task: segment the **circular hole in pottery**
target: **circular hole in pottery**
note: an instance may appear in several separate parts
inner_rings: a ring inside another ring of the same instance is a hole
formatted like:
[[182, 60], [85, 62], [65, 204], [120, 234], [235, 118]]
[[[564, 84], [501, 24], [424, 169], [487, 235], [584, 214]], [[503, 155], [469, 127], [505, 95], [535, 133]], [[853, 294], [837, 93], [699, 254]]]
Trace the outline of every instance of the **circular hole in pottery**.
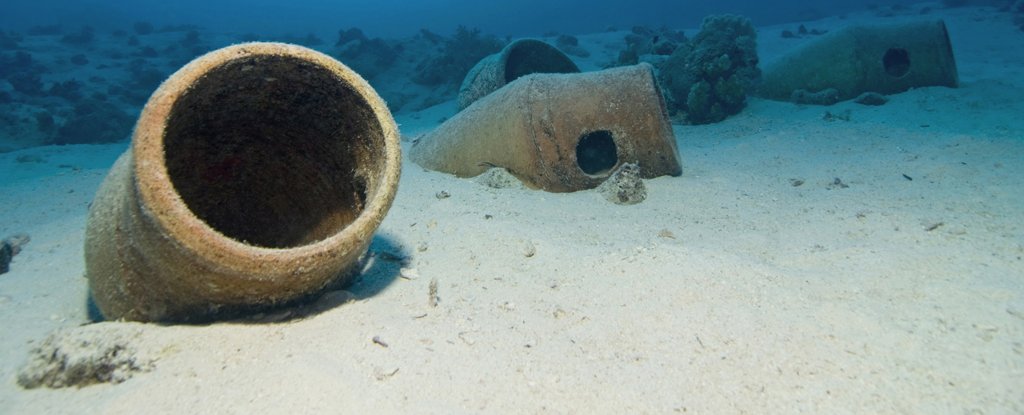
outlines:
[[576, 157], [579, 168], [586, 174], [593, 176], [606, 174], [618, 163], [617, 154], [617, 149], [611, 132], [606, 130], [599, 130], [585, 134], [579, 138], [576, 148]]
[[910, 68], [910, 60], [908, 51], [906, 49], [898, 48], [889, 48], [883, 56], [883, 63], [886, 73], [897, 78], [906, 75]]

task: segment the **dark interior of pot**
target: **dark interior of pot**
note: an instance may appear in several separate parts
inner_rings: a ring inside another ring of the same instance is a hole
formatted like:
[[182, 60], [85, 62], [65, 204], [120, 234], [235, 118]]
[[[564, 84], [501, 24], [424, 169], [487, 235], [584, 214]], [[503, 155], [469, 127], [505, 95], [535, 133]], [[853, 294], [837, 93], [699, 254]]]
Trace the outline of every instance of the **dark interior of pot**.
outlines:
[[358, 92], [328, 69], [297, 57], [257, 55], [228, 61], [205, 74], [175, 102], [168, 119], [163, 143], [168, 171], [174, 186], [192, 212], [218, 232], [243, 243], [267, 248], [286, 248], [315, 243], [341, 231], [360, 215], [383, 167], [384, 134], [370, 106]]
[[561, 52], [553, 47], [543, 42], [534, 40], [523, 40], [512, 47], [505, 62], [505, 83], [509, 83], [523, 76], [534, 73], [575, 73], [580, 72], [575, 63]]

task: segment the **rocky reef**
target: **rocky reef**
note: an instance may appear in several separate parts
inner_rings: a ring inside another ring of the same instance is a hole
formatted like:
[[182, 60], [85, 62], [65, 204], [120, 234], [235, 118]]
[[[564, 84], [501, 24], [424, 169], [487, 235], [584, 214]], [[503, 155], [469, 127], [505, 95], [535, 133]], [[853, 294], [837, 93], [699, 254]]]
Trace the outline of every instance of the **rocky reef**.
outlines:
[[679, 44], [668, 58], [659, 65], [659, 79], [663, 87], [671, 115], [691, 124], [704, 124], [718, 122], [741, 111], [746, 106], [746, 97], [752, 90], [760, 75], [756, 45], [756, 31], [748, 18], [734, 15], [718, 15], [705, 18], [700, 31], [690, 40]]

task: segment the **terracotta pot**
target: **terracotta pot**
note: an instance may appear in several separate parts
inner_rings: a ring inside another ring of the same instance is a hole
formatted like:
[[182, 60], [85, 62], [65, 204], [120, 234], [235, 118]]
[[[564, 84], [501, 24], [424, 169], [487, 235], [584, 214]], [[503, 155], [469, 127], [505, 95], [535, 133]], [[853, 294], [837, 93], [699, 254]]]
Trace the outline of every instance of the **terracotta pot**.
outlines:
[[533, 39], [521, 39], [512, 42], [505, 46], [501, 52], [487, 56], [475, 65], [466, 75], [460, 87], [458, 98], [458, 110], [464, 109], [480, 98], [496, 90], [522, 76], [534, 73], [576, 73], [580, 72], [576, 64], [567, 56], [556, 48], [542, 41]]
[[342, 283], [350, 275], [394, 199], [401, 170], [398, 128], [385, 104], [363, 78], [331, 57], [300, 46], [274, 43], [248, 43], [223, 48], [197, 58], [168, 78], [150, 98], [138, 120], [129, 150], [119, 158], [100, 189], [90, 211], [86, 233], [86, 272], [94, 301], [105, 318], [150, 321], [188, 321], [205, 320], [285, 303], [315, 294], [330, 283]]
[[644, 64], [579, 74], [533, 74], [522, 77], [484, 97], [417, 141], [410, 151], [411, 159], [423, 167], [464, 177], [476, 176], [494, 167], [503, 167], [529, 187], [554, 192], [569, 192], [597, 187], [622, 163], [637, 163], [644, 178], [681, 174], [679, 155], [663, 98], [650, 65]]
[[823, 36], [790, 53], [784, 55], [764, 67], [758, 95], [770, 99], [799, 101], [801, 97], [827, 94], [834, 97], [831, 101], [852, 99], [865, 92], [888, 94], [902, 92], [915, 87], [936, 86], [957, 87], [958, 74], [947, 30], [943, 20], [934, 21], [849, 27]]

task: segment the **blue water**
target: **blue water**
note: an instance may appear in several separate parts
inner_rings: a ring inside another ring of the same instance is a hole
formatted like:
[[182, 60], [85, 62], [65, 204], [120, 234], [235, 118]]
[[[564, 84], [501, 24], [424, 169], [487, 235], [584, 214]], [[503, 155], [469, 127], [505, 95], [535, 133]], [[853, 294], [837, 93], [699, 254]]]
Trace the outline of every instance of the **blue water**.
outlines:
[[[557, 36], [620, 31], [627, 35], [640, 26], [662, 31], [644, 35], [654, 42], [673, 31], [686, 29], [691, 37], [706, 16], [726, 13], [746, 16], [755, 27], [869, 11], [884, 15], [889, 9], [904, 14], [916, 12], [909, 0], [837, 1], [812, 5], [802, 1], [760, 2], [733, 0], [702, 2], [655, 0], [593, 2], [532, 0], [483, 2], [463, 0], [425, 1], [374, 0], [285, 2], [264, 0], [248, 1], [91, 1], [20, 1], [6, 4], [0, 14], [0, 106], [4, 106], [0, 122], [0, 153], [45, 144], [109, 143], [124, 140], [149, 94], [172, 72], [201, 53], [242, 41], [267, 40], [297, 43], [320, 50], [344, 62], [370, 81], [396, 114], [419, 111], [452, 99], [463, 76], [472, 64], [514, 38], [543, 36], [553, 44]], [[613, 62], [618, 51], [601, 61], [577, 59], [583, 71], [637, 62]], [[461, 33], [473, 42], [459, 42], [456, 57], [444, 48]], [[999, 0], [980, 0], [973, 3], [1001, 4]], [[402, 85], [402, 80], [411, 80], [416, 85]], [[354, 36], [341, 35], [342, 31], [354, 32]]]
[[527, 36], [553, 30], [565, 33], [581, 33], [601, 31], [610, 26], [625, 27], [636, 25], [695, 27], [708, 14], [733, 13], [750, 17], [757, 26], [840, 14], [867, 8], [915, 3], [907, 0], [835, 0], [826, 2], [725, 0], [711, 1], [651, 0], [621, 1], [477, 0], [351, 0], [343, 1], [319, 0], [295, 1], [254, 0], [200, 1], [195, 0], [173, 1], [141, 0], [137, 1], [17, 0], [6, 4], [0, 18], [0, 28], [24, 30], [34, 25], [60, 24], [74, 26], [86, 24], [105, 29], [122, 28], [134, 21], [145, 20], [158, 24], [195, 24], [218, 30], [276, 32], [333, 31], [340, 27], [360, 27], [370, 36], [408, 36], [423, 28], [440, 33], [450, 33], [459, 24], [473, 26], [498, 35]]

